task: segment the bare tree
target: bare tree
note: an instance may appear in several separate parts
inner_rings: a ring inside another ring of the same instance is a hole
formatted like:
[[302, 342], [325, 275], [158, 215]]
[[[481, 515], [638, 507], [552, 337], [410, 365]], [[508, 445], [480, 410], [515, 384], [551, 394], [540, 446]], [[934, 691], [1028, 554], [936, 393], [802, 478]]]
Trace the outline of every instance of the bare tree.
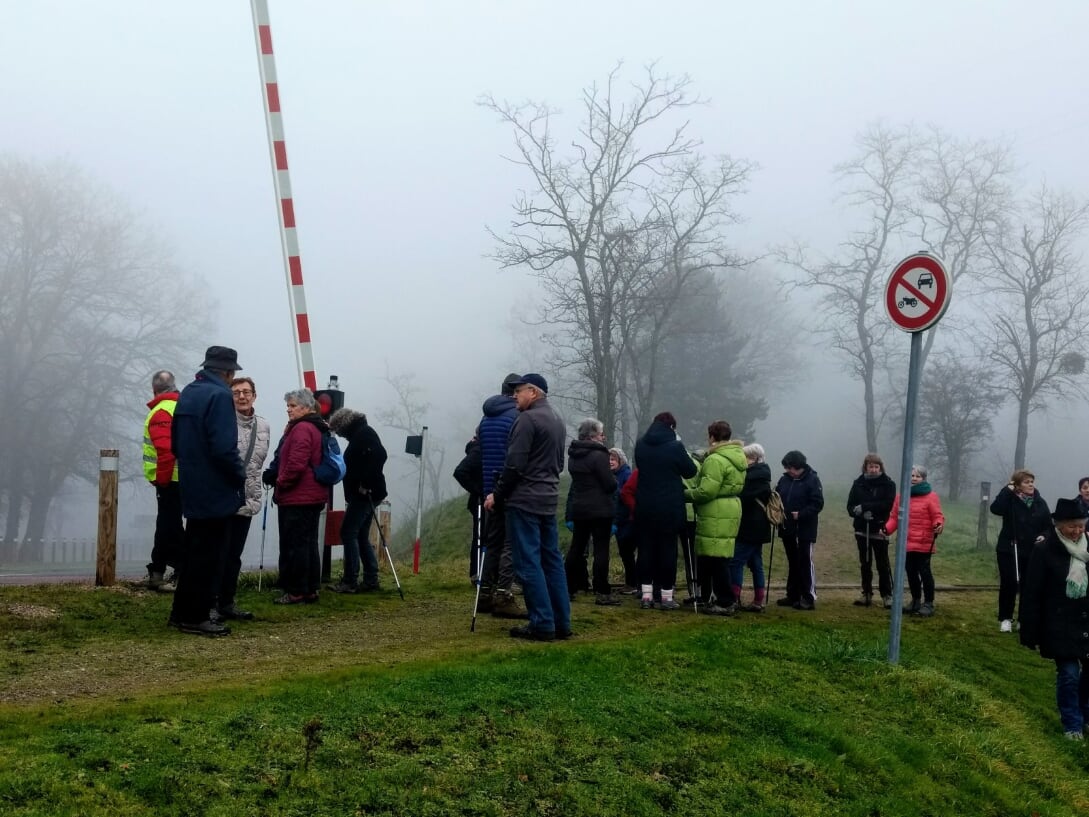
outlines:
[[994, 418], [1006, 395], [994, 383], [994, 372], [987, 367], [986, 362], [972, 362], [952, 351], [933, 360], [923, 378], [919, 408], [918, 437], [927, 452], [929, 462], [946, 478], [948, 499], [957, 501], [967, 483], [968, 467], [974, 455], [984, 450], [992, 436]]
[[[416, 385], [414, 374], [390, 374], [388, 367], [384, 380], [393, 390], [396, 396], [396, 404], [376, 411], [376, 420], [384, 426], [401, 431], [408, 435], [418, 435], [425, 424], [431, 407], [430, 403], [422, 399], [420, 387]], [[423, 463], [425, 474], [425, 482], [430, 501], [424, 506], [438, 506], [442, 501], [442, 485], [449, 481], [445, 474], [446, 443], [435, 433], [436, 429], [430, 428]], [[415, 493], [411, 505], [411, 514], [415, 516]]]
[[[701, 100], [691, 97], [689, 77], [662, 76], [650, 65], [642, 83], [633, 85], [629, 100], [620, 100], [619, 66], [611, 72], [603, 89], [594, 84], [582, 92], [583, 122], [566, 153], [551, 132], [557, 112], [543, 104], [514, 105], [486, 96], [480, 101], [514, 131], [516, 152], [513, 162], [529, 171], [534, 186], [517, 197], [508, 235], [492, 234], [498, 242], [497, 259], [506, 267], [527, 266], [541, 283], [545, 298], [539, 323], [551, 329], [543, 335], [554, 351], [553, 365], [559, 370], [572, 369], [593, 395], [592, 410], [615, 437], [626, 345], [625, 320], [647, 309], [653, 296], [661, 325], [673, 306], [656, 279], [665, 270], [681, 285], [692, 271], [722, 268], [738, 262], [726, 245], [721, 231], [737, 218], [731, 208], [733, 198], [742, 191], [752, 165], [723, 156], [708, 162], [698, 152], [700, 141], [688, 135], [688, 123], [670, 124], [673, 118]], [[655, 381], [630, 372], [645, 388], [653, 391]]]
[[0, 395], [0, 490], [6, 497], [5, 537], [9, 558], [27, 512], [22, 559], [36, 559], [53, 499], [67, 478], [97, 479], [98, 449], [129, 441], [122, 460], [131, 468], [129, 478], [138, 478], [140, 424], [145, 410], [150, 372], [195, 357], [214, 315], [197, 282], [174, 267], [164, 244], [139, 223], [116, 196], [68, 164], [39, 165], [8, 156], [0, 158], [0, 377], [6, 385]]
[[[972, 299], [966, 296], [978, 293], [987, 262], [986, 245], [1002, 227], [1013, 206], [1011, 177], [1016, 168], [1008, 145], [983, 140], [969, 141], [955, 138], [935, 127], [918, 139], [913, 182], [914, 194], [906, 203], [912, 218], [910, 232], [926, 250], [941, 258], [958, 295], [952, 306], [952, 311], [965, 311]], [[946, 334], [956, 322], [946, 320], [927, 331], [923, 341], [921, 367], [925, 365], [939, 332]]]
[[1048, 398], [1064, 399], [1086, 393], [1078, 378], [1084, 373], [1085, 359], [1082, 351], [1089, 337], [1084, 311], [1089, 294], [1081, 257], [1073, 250], [1089, 219], [1089, 204], [1043, 187], [1025, 205], [1018, 219], [1010, 219], [1005, 230], [987, 245], [990, 265], [988, 272], [991, 289], [989, 358], [1004, 379], [1004, 388], [1017, 404], [1017, 430], [1014, 451], [1014, 468], [1025, 467], [1030, 414], [1047, 409]]
[[845, 361], [848, 372], [862, 382], [867, 450], [878, 451], [879, 415], [877, 404], [877, 380], [882, 367], [878, 356], [892, 327], [881, 305], [885, 278], [896, 259], [901, 234], [910, 216], [909, 203], [911, 178], [917, 154], [916, 137], [910, 128], [893, 129], [878, 123], [857, 137], [858, 154], [835, 170], [845, 190], [844, 200], [864, 216], [862, 226], [841, 244], [838, 257], [817, 261], [800, 245], [778, 251], [779, 258], [801, 274], [793, 287], [817, 293], [822, 317], [818, 328]]

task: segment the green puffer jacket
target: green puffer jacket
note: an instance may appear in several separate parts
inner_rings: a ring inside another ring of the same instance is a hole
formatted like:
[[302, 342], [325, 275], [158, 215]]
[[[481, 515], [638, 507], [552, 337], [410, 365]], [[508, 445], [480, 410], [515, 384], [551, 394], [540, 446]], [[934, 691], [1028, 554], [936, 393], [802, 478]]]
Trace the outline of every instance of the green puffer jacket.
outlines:
[[713, 445], [704, 460], [694, 487], [685, 490], [685, 497], [694, 503], [697, 515], [696, 534], [696, 555], [715, 557], [733, 557], [735, 541], [741, 518], [741, 502], [738, 497], [744, 486], [747, 463], [741, 441], [730, 440]]

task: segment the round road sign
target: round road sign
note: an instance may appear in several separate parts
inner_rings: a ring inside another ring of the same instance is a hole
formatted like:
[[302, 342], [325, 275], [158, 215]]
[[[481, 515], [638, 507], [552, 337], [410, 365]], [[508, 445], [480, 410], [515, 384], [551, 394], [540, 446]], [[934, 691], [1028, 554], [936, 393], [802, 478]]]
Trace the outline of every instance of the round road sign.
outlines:
[[952, 282], [941, 260], [935, 256], [924, 252], [907, 257], [897, 265], [889, 279], [885, 293], [886, 310], [894, 324], [903, 331], [914, 333], [923, 331], [939, 321], [948, 307], [952, 292]]

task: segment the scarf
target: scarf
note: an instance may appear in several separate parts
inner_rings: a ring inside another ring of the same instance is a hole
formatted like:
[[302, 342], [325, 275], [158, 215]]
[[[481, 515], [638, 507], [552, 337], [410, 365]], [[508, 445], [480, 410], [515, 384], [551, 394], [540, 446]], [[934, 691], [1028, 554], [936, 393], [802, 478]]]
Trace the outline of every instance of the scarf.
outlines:
[[1035, 494], [1035, 490], [1032, 494], [1027, 494], [1017, 491], [1016, 495], [1026, 506], [1031, 508], [1032, 506]]
[[1071, 599], [1079, 599], [1084, 598], [1089, 587], [1089, 571], [1087, 571], [1086, 563], [1089, 559], [1089, 552], [1086, 548], [1086, 538], [1084, 534], [1076, 541], [1069, 540], [1062, 536], [1056, 528], [1056, 537], [1070, 555], [1070, 563], [1066, 579], [1066, 596]]
[[924, 481], [910, 486], [910, 496], [916, 496], [931, 494], [932, 489], [928, 482]]

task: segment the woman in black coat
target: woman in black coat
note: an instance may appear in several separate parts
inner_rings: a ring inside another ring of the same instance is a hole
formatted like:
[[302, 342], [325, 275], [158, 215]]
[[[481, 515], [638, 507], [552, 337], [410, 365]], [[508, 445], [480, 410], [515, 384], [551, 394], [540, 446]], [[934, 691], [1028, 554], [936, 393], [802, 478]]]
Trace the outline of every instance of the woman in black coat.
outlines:
[[1067, 738], [1080, 741], [1089, 719], [1089, 628], [1085, 625], [1089, 617], [1089, 574], [1086, 566], [1089, 561], [1089, 545], [1085, 536], [1086, 516], [1074, 499], [1059, 499], [1051, 517], [1055, 524], [1042, 543], [1033, 548], [1022, 591], [1020, 618], [1020, 642], [1031, 649], [1039, 648], [1041, 657], [1054, 660], [1056, 667], [1056, 696], [1062, 727]]
[[638, 538], [638, 568], [640, 575], [642, 609], [652, 609], [655, 588], [661, 593], [660, 610], [675, 610], [680, 606], [674, 599], [678, 551], [678, 538], [686, 519], [683, 479], [695, 476], [698, 468], [676, 435], [676, 420], [670, 412], [663, 412], [657, 415], [635, 448], [635, 465], [638, 471], [635, 510], [635, 526]]
[[[740, 496], [742, 513], [730, 567], [734, 594], [738, 601], [739, 609], [749, 612], [763, 612], [766, 605], [766, 579], [762, 557], [762, 546], [771, 540], [771, 528], [766, 509], [771, 493], [771, 473], [764, 448], [759, 443], [751, 443], [743, 448], [748, 465], [745, 476], [745, 483]], [[744, 570], [748, 566], [753, 576], [754, 597], [752, 603], [740, 605], [744, 576]]]
[[889, 518], [896, 495], [896, 484], [885, 472], [882, 458], [874, 453], [868, 453], [864, 459], [860, 476], [855, 480], [850, 490], [847, 502], [848, 513], [853, 517], [853, 524], [859, 556], [861, 579], [861, 596], [853, 603], [857, 606], [871, 606], [873, 590], [873, 565], [876, 561], [878, 576], [878, 588], [883, 607], [887, 609], [892, 606], [892, 583], [889, 556], [889, 542], [881, 524]]
[[597, 596], [597, 604], [614, 605], [621, 603], [611, 593], [609, 578], [609, 551], [615, 510], [614, 498], [617, 488], [617, 479], [611, 468], [609, 451], [604, 442], [605, 438], [603, 425], [598, 419], [588, 418], [580, 423], [576, 439], [570, 444], [568, 452], [568, 469], [572, 479], [567, 505], [567, 521], [572, 531], [572, 540], [565, 561], [568, 589], [573, 598], [577, 591], [587, 589], [586, 553], [588, 544], [593, 541], [593, 589]]
[[996, 552], [1000, 578], [998, 617], [1001, 632], [1012, 632], [1015, 603], [1027, 570], [1033, 548], [1044, 539], [1051, 526], [1048, 505], [1034, 486], [1035, 474], [1023, 468], [1012, 473], [1009, 484], [1000, 490], [990, 506], [991, 513], [1002, 517], [1002, 527], [997, 539]]

